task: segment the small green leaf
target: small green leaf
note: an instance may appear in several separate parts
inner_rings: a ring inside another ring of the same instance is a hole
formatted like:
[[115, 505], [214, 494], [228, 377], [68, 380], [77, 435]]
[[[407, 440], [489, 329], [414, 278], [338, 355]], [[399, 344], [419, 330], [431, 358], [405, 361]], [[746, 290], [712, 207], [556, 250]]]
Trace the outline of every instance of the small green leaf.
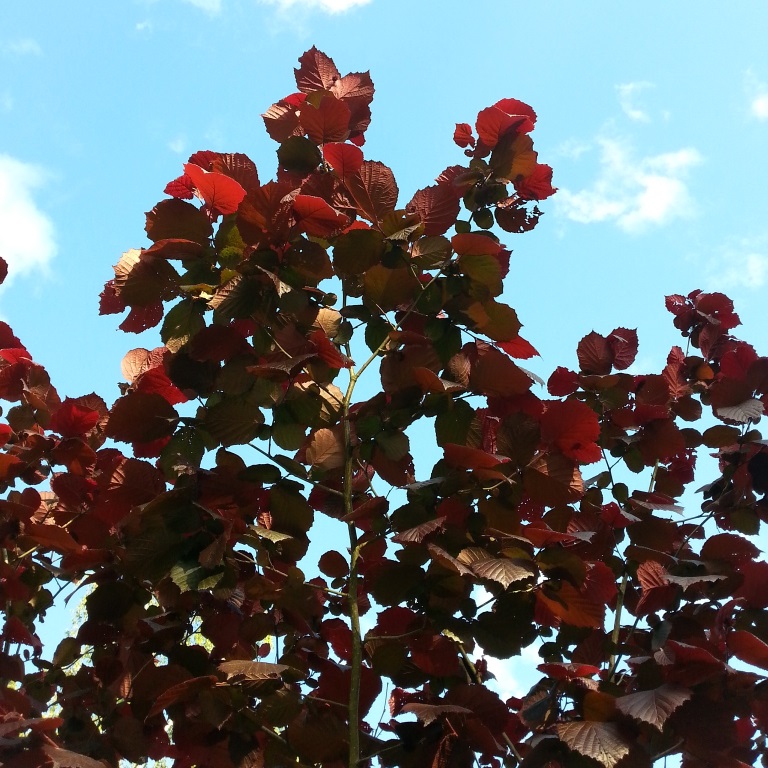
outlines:
[[277, 151], [277, 155], [280, 167], [289, 172], [302, 176], [306, 176], [318, 167], [322, 161], [322, 156], [318, 147], [307, 138], [299, 136], [291, 136], [281, 144]]

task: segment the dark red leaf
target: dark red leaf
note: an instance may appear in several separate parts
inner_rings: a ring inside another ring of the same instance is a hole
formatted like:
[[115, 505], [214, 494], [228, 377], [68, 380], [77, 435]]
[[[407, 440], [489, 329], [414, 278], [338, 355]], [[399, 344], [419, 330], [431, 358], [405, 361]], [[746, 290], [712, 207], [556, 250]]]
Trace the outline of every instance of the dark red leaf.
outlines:
[[101, 401], [103, 408], [101, 412], [92, 408], [84, 403], [82, 398], [76, 399], [66, 398], [57, 411], [53, 414], [50, 424], [50, 428], [64, 437], [75, 437], [84, 435], [94, 428], [106, 411], [106, 405]]
[[564, 367], [560, 366], [551, 375], [547, 383], [548, 392], [552, 395], [561, 397], [571, 395], [578, 389], [579, 383], [578, 374]]
[[577, 353], [581, 372], [587, 374], [605, 375], [610, 373], [613, 362], [613, 352], [610, 344], [606, 338], [593, 331], [582, 339], [578, 344]]
[[608, 343], [613, 354], [613, 367], [619, 370], [624, 370], [630, 366], [634, 361], [636, 357], [638, 349], [638, 342], [637, 331], [633, 329], [617, 328], [608, 337]]
[[418, 213], [424, 228], [424, 235], [429, 236], [443, 235], [455, 222], [460, 210], [460, 199], [456, 196], [451, 188], [445, 185], [433, 185], [417, 191], [412, 199], [406, 206], [406, 211]]
[[346, 104], [333, 96], [326, 96], [315, 106], [309, 99], [302, 105], [299, 116], [302, 127], [310, 140], [319, 145], [329, 142], [344, 142], [349, 136], [349, 125], [351, 114]]
[[116, 440], [135, 443], [147, 443], [171, 435], [178, 419], [177, 413], [164, 397], [156, 393], [133, 392], [117, 400], [110, 413], [106, 428], [106, 435]]
[[546, 199], [555, 194], [557, 190], [552, 184], [553, 169], [549, 165], [537, 163], [532, 172], [523, 178], [514, 180], [515, 189], [519, 197], [524, 200], [534, 200], [538, 201]]
[[727, 639], [728, 649], [742, 661], [748, 664], [759, 667], [763, 669], [768, 669], [768, 644], [767, 644], [748, 631], [741, 630], [729, 633]]
[[321, 198], [308, 195], [297, 195], [293, 202], [293, 210], [298, 227], [309, 234], [320, 237], [327, 237], [345, 228], [349, 223], [349, 218], [345, 215], [334, 210], [326, 201]]
[[510, 341], [505, 341], [497, 342], [496, 346], [503, 350], [512, 357], [518, 359], [529, 359], [536, 356], [539, 356], [539, 352], [526, 340], [519, 336]]
[[466, 123], [457, 123], [456, 126], [453, 137], [454, 142], [461, 148], [471, 147], [475, 147], [475, 139], [473, 135], [471, 126]]
[[344, 178], [357, 173], [363, 164], [364, 158], [362, 151], [357, 147], [351, 144], [345, 143], [325, 143], [322, 149], [323, 156], [325, 160], [333, 169], [339, 177]]
[[330, 90], [340, 78], [340, 73], [330, 58], [314, 46], [299, 58], [300, 67], [294, 70], [298, 89], [303, 93], [311, 93], [317, 91]]
[[564, 663], [546, 663], [538, 665], [537, 669], [549, 677], [558, 680], [569, 680], [583, 677], [590, 678], [600, 673], [600, 668], [595, 666], [586, 664]]
[[391, 169], [379, 161], [364, 161], [358, 172], [345, 178], [345, 183], [355, 202], [357, 208], [362, 215], [375, 224], [380, 223], [386, 215], [395, 210], [399, 191]]
[[600, 426], [597, 415], [590, 407], [576, 400], [546, 402], [544, 412], [541, 418], [541, 436], [543, 441], [554, 446], [566, 456], [580, 463], [593, 463], [602, 459], [602, 452], [596, 441], [600, 435]]

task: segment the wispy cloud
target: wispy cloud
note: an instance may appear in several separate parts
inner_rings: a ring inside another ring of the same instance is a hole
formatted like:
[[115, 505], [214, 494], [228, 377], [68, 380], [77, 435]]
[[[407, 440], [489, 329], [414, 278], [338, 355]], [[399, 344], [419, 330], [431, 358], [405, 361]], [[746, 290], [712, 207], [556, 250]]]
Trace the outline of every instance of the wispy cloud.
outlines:
[[749, 109], [752, 116], [761, 121], [768, 121], [768, 84], [758, 78], [752, 70], [748, 70], [745, 77], [745, 81], [747, 96], [749, 100]]
[[729, 289], [739, 288], [756, 289], [765, 286], [768, 281], [768, 236], [759, 238], [743, 238], [729, 244], [722, 249], [718, 257], [710, 262], [708, 271], [709, 281], [718, 288]]
[[135, 31], [138, 33], [150, 33], [153, 28], [153, 24], [149, 19], [144, 21], [138, 22], [135, 25]]
[[13, 56], [42, 55], [42, 48], [38, 42], [32, 38], [21, 38], [19, 39], [0, 43], [0, 50], [3, 54]]
[[638, 105], [636, 98], [639, 93], [654, 87], [653, 83], [646, 81], [639, 81], [635, 82], [625, 83], [616, 86], [619, 102], [622, 110], [629, 119], [638, 122], [650, 123], [650, 117], [647, 112]]
[[0, 154], [0, 253], [9, 264], [9, 278], [23, 274], [46, 269], [50, 261], [56, 256], [57, 248], [53, 224], [46, 214], [41, 211], [34, 199], [33, 192], [45, 183], [48, 175], [38, 166], [25, 163], [7, 155]]
[[222, 0], [185, 0], [183, 1], [198, 8], [211, 15], [216, 15], [220, 13], [222, 9]]
[[691, 216], [694, 212], [694, 204], [685, 180], [689, 170], [703, 160], [697, 149], [690, 147], [667, 153], [638, 158], [629, 141], [612, 138], [597, 138], [600, 153], [598, 174], [594, 181], [584, 189], [576, 191], [561, 188], [556, 199], [560, 215], [580, 223], [612, 222], [624, 231], [638, 233], [654, 225], [659, 226], [676, 219]]
[[177, 154], [184, 154], [187, 144], [186, 136], [180, 134], [167, 143], [168, 148], [173, 152]]
[[277, 6], [279, 11], [285, 11], [297, 8], [303, 8], [307, 10], [317, 10], [333, 14], [342, 13], [359, 6], [367, 5], [372, 0], [260, 0], [263, 4], [267, 4]]

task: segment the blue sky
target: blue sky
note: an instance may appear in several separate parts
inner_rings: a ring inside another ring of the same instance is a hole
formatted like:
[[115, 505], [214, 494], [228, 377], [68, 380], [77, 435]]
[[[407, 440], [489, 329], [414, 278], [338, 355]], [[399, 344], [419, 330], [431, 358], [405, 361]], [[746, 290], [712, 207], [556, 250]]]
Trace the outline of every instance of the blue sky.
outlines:
[[[662, 302], [665, 294], [700, 289], [725, 291], [735, 300], [745, 326], [735, 332], [768, 354], [768, 183], [768, 4], [741, 2], [737, 12], [694, 3], [538, 2], [428, 3], [400, 0], [129, 0], [115, 3], [27, 1], [0, 6], [0, 254], [10, 263], [10, 279], [0, 290], [0, 311], [40, 363], [46, 364], [60, 393], [75, 396], [95, 390], [110, 402], [117, 396], [121, 356], [131, 348], [158, 344], [156, 329], [138, 337], [116, 331], [119, 318], [97, 316], [98, 295], [121, 251], [145, 245], [143, 213], [161, 199], [166, 182], [179, 175], [187, 156], [198, 149], [245, 152], [256, 161], [262, 181], [274, 176], [276, 145], [267, 137], [259, 114], [294, 89], [292, 70], [300, 54], [314, 44], [334, 59], [341, 72], [370, 70], [377, 89], [364, 153], [393, 167], [404, 203], [446, 167], [465, 159], [451, 139], [455, 122], [473, 122], [478, 111], [504, 97], [530, 102], [540, 116], [533, 136], [542, 161], [552, 165], [559, 193], [543, 205], [546, 214], [533, 234], [503, 238], [514, 251], [506, 296], [525, 325], [523, 333], [543, 355], [528, 366], [546, 378], [557, 365], [574, 365], [577, 340], [593, 329], [606, 333], [618, 326], [637, 327], [641, 338], [636, 372], [660, 372], [671, 345], [681, 343]], [[507, 666], [511, 694], [517, 673]]]

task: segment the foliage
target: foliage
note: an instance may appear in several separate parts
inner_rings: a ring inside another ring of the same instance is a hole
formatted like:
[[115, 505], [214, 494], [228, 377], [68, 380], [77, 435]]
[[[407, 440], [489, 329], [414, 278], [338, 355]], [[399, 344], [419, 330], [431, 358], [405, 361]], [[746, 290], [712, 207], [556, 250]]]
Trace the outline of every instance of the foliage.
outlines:
[[[590, 334], [577, 344], [578, 371], [558, 366], [543, 388], [516, 360], [536, 356], [513, 309], [501, 300], [511, 254], [491, 230], [519, 234], [537, 226], [540, 202], [554, 193], [551, 168], [538, 162], [531, 138], [537, 115], [519, 100], [503, 99], [454, 132], [466, 156], [402, 206], [392, 170], [362, 153], [374, 88], [367, 73], [341, 76], [332, 61], [314, 48], [301, 56], [294, 92], [263, 114], [267, 132], [279, 145], [277, 179], [264, 183], [246, 155], [198, 151], [145, 219], [150, 246], [123, 253], [101, 297], [101, 314], [128, 312], [119, 327], [133, 333], [160, 325], [161, 347], [130, 350], [122, 362], [127, 385], [111, 408], [98, 395], [62, 399], [9, 327], [0, 323], [0, 396], [13, 404], [1, 426], [0, 481], [8, 493], [0, 503], [0, 597], [5, 611], [0, 658], [0, 746], [7, 768], [93, 768], [169, 757], [175, 766], [438, 766], [647, 766], [663, 754], [682, 753], [686, 767], [751, 765], [763, 755], [768, 714], [768, 567], [750, 538], [768, 518], [768, 446], [756, 428], [768, 398], [768, 360], [730, 333], [740, 322], [727, 296], [699, 291], [666, 299], [687, 348], [673, 347], [663, 372], [628, 374], [639, 345], [633, 329]], [[44, 651], [35, 628], [53, 601], [53, 581], [92, 587], [78, 634]], [[494, 693], [486, 659], [511, 657], [540, 642], [539, 680], [522, 699]], [[701, 512], [685, 515], [681, 502], [700, 452], [716, 451], [720, 470], [703, 489]], [[331, 540], [317, 563], [302, 563], [317, 514], [333, 520], [349, 541]], [[429, 477], [416, 478], [413, 453], [429, 456], [428, 441], [438, 459]], [[390, 714], [379, 724], [372, 706], [385, 690]]]

